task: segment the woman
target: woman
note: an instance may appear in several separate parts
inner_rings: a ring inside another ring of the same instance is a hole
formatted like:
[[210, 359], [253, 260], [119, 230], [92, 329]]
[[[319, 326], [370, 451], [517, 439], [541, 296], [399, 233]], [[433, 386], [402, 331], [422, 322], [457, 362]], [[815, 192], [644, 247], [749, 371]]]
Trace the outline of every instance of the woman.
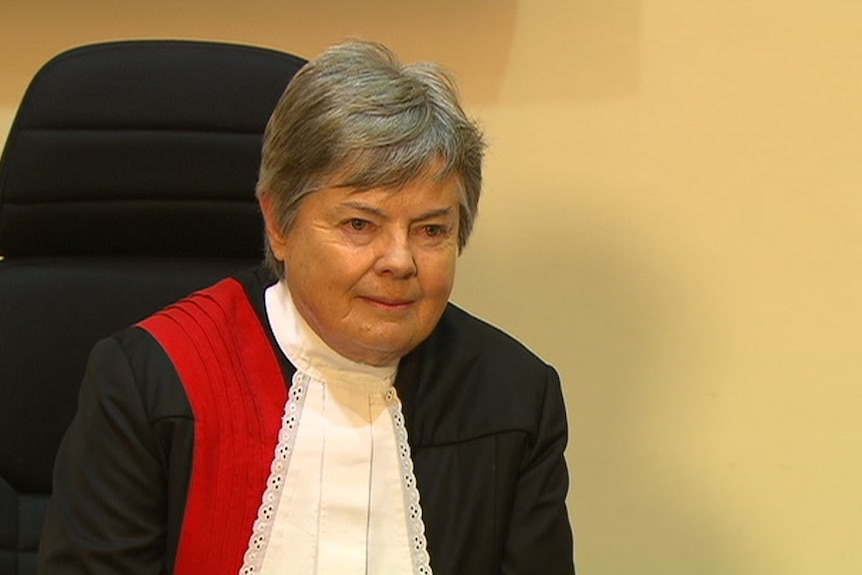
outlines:
[[574, 574], [571, 534], [565, 504], [568, 480], [563, 454], [568, 435], [558, 374], [510, 337], [448, 303], [458, 254], [465, 246], [476, 215], [481, 186], [482, 137], [461, 109], [452, 80], [438, 67], [427, 64], [402, 67], [388, 50], [376, 44], [356, 42], [331, 48], [296, 74], [278, 104], [266, 130], [257, 192], [266, 227], [267, 268], [227, 279], [96, 345], [82, 386], [79, 410], [58, 453], [52, 498], [40, 549], [40, 573], [263, 573]]

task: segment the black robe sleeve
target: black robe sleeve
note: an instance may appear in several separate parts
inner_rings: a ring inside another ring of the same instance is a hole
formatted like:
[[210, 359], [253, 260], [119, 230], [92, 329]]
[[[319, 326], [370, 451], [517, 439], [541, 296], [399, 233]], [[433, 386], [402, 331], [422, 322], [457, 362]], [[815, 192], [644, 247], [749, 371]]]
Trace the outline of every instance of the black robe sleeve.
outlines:
[[[126, 349], [130, 339], [139, 343], [149, 337], [140, 329], [129, 337], [107, 339], [98, 343], [92, 351], [80, 392], [78, 411], [60, 446], [54, 469], [53, 494], [41, 540], [38, 573], [45, 575], [100, 574], [154, 575], [170, 571], [176, 530], [179, 526], [168, 489], [168, 467], [171, 457], [166, 448], [174, 439], [166, 441], [164, 434], [177, 432], [163, 428], [150, 409], [153, 403], [164, 398], [164, 391], [159, 391], [160, 398], [143, 391], [138, 381], [159, 372], [173, 372], [158, 350], [155, 359], [130, 358]], [[155, 342], [145, 342], [151, 349]]]
[[501, 574], [506, 575], [574, 575], [572, 535], [565, 502], [569, 481], [564, 455], [568, 434], [564, 403], [558, 375], [553, 368], [548, 366], [543, 400], [536, 433], [529, 445], [515, 490], [507, 538], [504, 549]]

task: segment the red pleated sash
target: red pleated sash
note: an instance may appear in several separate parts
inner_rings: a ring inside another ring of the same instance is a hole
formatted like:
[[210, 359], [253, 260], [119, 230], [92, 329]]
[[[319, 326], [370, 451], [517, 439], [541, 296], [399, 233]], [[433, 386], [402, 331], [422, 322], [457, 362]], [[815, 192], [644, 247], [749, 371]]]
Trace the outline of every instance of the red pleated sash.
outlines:
[[194, 416], [194, 448], [191, 479], [175, 566], [176, 575], [235, 575], [240, 569], [261, 501], [278, 437], [287, 391], [280, 365], [261, 323], [240, 283], [233, 279], [227, 279], [164, 310], [140, 323], [161, 344], [174, 364], [190, 402]]

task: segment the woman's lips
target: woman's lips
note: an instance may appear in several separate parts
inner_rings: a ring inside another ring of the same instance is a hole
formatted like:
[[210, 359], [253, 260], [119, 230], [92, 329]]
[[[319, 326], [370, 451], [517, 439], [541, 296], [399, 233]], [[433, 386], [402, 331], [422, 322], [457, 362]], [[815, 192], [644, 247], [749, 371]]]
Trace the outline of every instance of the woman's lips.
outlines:
[[377, 308], [390, 311], [402, 311], [408, 309], [416, 300], [377, 297], [365, 296], [359, 296], [362, 300]]

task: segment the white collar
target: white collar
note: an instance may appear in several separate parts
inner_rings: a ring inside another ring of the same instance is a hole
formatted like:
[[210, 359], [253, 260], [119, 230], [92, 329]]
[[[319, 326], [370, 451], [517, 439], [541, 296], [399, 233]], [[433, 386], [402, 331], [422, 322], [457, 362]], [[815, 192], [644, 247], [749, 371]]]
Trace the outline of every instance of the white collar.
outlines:
[[296, 309], [286, 283], [283, 279], [268, 288], [265, 293], [265, 304], [267, 316], [275, 338], [282, 351], [297, 369], [329, 385], [348, 386], [357, 390], [364, 389], [371, 393], [382, 393], [392, 386], [397, 369], [397, 362], [392, 365], [380, 367], [359, 363], [344, 357], [330, 347], [309, 325]]

